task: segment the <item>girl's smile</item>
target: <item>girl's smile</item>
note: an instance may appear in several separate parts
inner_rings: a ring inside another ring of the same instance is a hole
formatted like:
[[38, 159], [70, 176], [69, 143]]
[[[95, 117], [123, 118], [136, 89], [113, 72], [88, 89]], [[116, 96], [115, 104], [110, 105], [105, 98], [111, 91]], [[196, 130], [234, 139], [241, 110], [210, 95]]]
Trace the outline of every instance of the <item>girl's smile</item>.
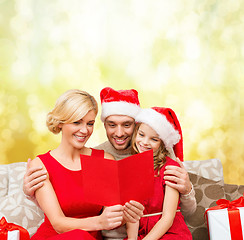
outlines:
[[140, 153], [146, 151], [150, 150], [152, 149], [154, 153], [155, 152], [159, 149], [161, 142], [161, 140], [155, 130], [152, 129], [149, 125], [142, 123], [139, 128], [136, 136], [135, 143]]

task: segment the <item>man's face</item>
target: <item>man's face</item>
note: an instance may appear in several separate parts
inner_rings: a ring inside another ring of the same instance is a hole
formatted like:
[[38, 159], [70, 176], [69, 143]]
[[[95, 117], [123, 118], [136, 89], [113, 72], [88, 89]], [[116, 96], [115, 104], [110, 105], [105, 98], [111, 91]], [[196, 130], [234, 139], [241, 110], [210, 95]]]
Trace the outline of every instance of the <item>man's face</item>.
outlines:
[[130, 144], [135, 125], [135, 121], [134, 118], [128, 116], [122, 115], [111, 115], [106, 118], [104, 124], [106, 130], [107, 136], [108, 139], [115, 149], [119, 150], [123, 150], [127, 148]]

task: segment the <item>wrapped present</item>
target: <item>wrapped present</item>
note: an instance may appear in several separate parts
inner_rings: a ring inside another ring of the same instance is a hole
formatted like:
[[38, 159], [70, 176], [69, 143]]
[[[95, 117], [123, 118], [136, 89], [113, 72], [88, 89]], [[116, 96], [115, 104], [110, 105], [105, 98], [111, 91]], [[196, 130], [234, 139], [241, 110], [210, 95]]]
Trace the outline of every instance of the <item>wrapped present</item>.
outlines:
[[24, 228], [20, 226], [13, 223], [8, 223], [4, 217], [2, 217], [2, 219], [0, 221], [0, 239], [3, 240], [29, 240], [30, 238], [28, 231]]
[[7, 234], [7, 240], [20, 240], [20, 234], [19, 230], [14, 230], [12, 231], [8, 231]]
[[243, 240], [244, 232], [244, 195], [238, 199], [233, 201], [229, 201], [225, 199], [221, 199], [216, 202], [217, 206], [207, 209], [205, 213], [207, 216], [207, 220], [209, 235], [209, 240]]

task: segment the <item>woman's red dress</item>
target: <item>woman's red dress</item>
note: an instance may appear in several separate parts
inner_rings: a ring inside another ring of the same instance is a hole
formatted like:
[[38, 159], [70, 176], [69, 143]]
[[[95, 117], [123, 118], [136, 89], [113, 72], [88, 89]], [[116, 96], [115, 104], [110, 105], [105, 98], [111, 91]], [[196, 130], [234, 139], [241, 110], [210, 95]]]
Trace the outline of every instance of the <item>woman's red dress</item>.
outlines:
[[[102, 206], [85, 202], [83, 193], [82, 170], [73, 171], [68, 169], [63, 166], [54, 158], [50, 155], [50, 151], [46, 153], [38, 156], [41, 160], [45, 166], [48, 172], [50, 181], [51, 182], [58, 199], [60, 205], [63, 212], [67, 217], [80, 218], [84, 218], [89, 217], [96, 216], [100, 214], [102, 210]], [[53, 240], [58, 239], [77, 240], [75, 239], [84, 240], [89, 240], [102, 239], [100, 231], [87, 232], [79, 229], [74, 230], [60, 234], [57, 233], [54, 229], [46, 216], [45, 217], [44, 221], [38, 229], [36, 233], [32, 236], [31, 240], [41, 240], [48, 239]], [[99, 155], [104, 154], [102, 150], [98, 150], [92, 149], [92, 155]]]

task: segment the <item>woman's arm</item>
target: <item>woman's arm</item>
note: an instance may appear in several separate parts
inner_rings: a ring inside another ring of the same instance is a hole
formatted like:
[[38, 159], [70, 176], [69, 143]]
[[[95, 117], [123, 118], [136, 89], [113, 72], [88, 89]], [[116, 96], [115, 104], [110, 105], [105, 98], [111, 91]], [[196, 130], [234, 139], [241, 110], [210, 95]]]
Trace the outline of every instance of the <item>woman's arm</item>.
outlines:
[[[106, 229], [107, 230], [115, 228], [121, 225], [123, 218], [123, 206], [119, 205], [112, 206], [105, 209], [101, 215], [92, 217], [78, 219], [76, 218], [66, 217], [63, 212], [59, 204], [57, 197], [50, 181], [48, 174], [42, 187], [36, 190], [35, 194], [38, 202], [41, 208], [44, 212], [50, 221], [54, 229], [59, 233], [61, 233], [76, 229], [80, 229], [88, 231], [93, 231]], [[35, 158], [37, 159], [32, 160], [30, 165], [32, 167], [43, 166], [44, 170], [45, 167], [39, 158]]]
[[38, 167], [30, 167], [31, 159], [29, 158], [27, 162], [27, 166], [25, 176], [24, 174], [23, 187], [23, 191], [25, 195], [28, 199], [32, 201], [39, 206], [36, 200], [35, 195], [35, 191], [39, 188], [43, 186], [43, 181], [46, 179], [47, 175], [47, 171], [42, 169], [44, 168], [43, 167], [39, 165]]
[[165, 192], [165, 194], [163, 206], [163, 211], [162, 216], [160, 219], [154, 226], [149, 233], [145, 236], [144, 240], [153, 240], [160, 239], [169, 229], [172, 225], [174, 220], [178, 204], [179, 198], [179, 192], [176, 190], [166, 185]]
[[135, 223], [127, 222], [126, 225], [128, 240], [137, 240], [138, 236], [139, 225], [139, 221]]

